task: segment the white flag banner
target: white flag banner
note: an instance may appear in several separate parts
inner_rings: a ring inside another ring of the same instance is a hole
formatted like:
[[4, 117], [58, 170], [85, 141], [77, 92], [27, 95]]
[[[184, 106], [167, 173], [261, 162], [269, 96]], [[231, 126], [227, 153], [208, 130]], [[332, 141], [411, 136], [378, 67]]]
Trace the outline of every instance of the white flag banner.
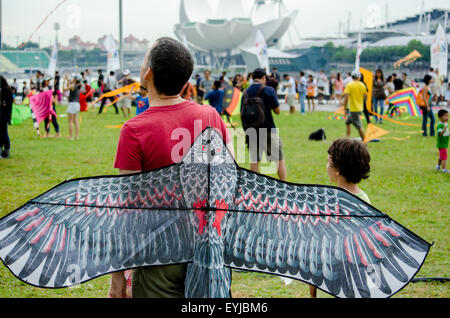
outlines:
[[52, 77], [55, 75], [57, 64], [58, 54], [57, 39], [55, 39], [55, 42], [53, 47], [52, 52], [50, 59], [49, 65], [46, 74]]
[[439, 25], [436, 32], [435, 37], [432, 44], [430, 48], [431, 63], [431, 67], [435, 69], [438, 68], [440, 74], [447, 76], [448, 72], [448, 46], [446, 37], [446, 33], [441, 25]]
[[260, 67], [266, 69], [266, 72], [270, 72], [270, 65], [268, 52], [268, 48], [264, 37], [261, 31], [257, 29], [256, 38], [256, 42], [255, 46], [257, 51], [257, 55]]
[[121, 69], [119, 53], [115, 40], [114, 40], [112, 35], [111, 34], [106, 37], [106, 38], [104, 42], [104, 46], [108, 53], [107, 56], [107, 72], [114, 71]]
[[363, 50], [362, 45], [361, 37], [361, 33], [360, 32], [358, 36], [357, 49], [356, 54], [355, 67], [355, 71], [359, 72], [360, 66], [360, 57], [362, 53]]

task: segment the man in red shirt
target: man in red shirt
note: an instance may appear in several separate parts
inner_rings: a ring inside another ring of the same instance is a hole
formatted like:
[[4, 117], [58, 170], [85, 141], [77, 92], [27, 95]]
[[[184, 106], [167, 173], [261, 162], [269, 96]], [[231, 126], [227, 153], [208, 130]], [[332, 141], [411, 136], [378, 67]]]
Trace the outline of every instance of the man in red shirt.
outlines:
[[[147, 111], [125, 123], [121, 131], [115, 162], [115, 168], [119, 169], [119, 174], [127, 174], [156, 169], [180, 162], [198, 136], [209, 126], [215, 128], [222, 136], [229, 149], [232, 149], [230, 136], [227, 132], [225, 124], [215, 109], [209, 106], [204, 106], [180, 97], [180, 93], [192, 74], [194, 63], [190, 52], [179, 42], [170, 38], [160, 38], [155, 43], [146, 56], [141, 69], [141, 85], [147, 88], [150, 96], [151, 105]], [[180, 298], [184, 296], [184, 283], [187, 264], [164, 266], [152, 266], [133, 270], [133, 284], [132, 289], [133, 297], [167, 298], [171, 297]], [[124, 272], [112, 273], [110, 296], [114, 298], [122, 297], [126, 289], [126, 283]]]

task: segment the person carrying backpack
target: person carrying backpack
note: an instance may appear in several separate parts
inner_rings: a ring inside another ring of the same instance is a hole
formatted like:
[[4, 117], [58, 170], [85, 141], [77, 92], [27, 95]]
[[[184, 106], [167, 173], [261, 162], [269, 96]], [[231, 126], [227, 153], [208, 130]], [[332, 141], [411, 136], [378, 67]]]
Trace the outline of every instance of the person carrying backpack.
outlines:
[[[266, 153], [267, 161], [277, 161], [277, 170], [280, 180], [286, 181], [286, 168], [282, 148], [282, 143], [277, 132], [271, 111], [278, 115], [280, 114], [280, 108], [278, 98], [276, 92], [272, 87], [266, 86], [267, 75], [264, 69], [258, 68], [253, 73], [253, 82], [244, 93], [241, 108], [241, 118], [243, 127], [246, 133], [247, 146], [250, 152], [251, 166], [251, 171], [259, 173], [259, 164], [262, 158], [263, 152]], [[265, 138], [268, 142], [260, 141], [261, 138]]]
[[433, 97], [432, 92], [430, 88], [430, 84], [432, 83], [432, 76], [427, 74], [424, 78], [424, 86], [419, 92], [417, 96], [417, 104], [420, 108], [422, 113], [423, 118], [422, 123], [422, 128], [423, 136], [426, 137], [427, 135], [427, 128], [428, 124], [427, 123], [429, 117], [430, 119], [430, 136], [435, 136], [435, 119], [434, 114], [432, 110], [432, 105], [431, 107]]

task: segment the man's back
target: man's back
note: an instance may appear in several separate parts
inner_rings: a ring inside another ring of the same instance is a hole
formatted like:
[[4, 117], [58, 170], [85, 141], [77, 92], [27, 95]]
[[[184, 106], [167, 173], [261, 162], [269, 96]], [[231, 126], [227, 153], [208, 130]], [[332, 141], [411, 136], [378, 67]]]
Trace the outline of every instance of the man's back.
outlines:
[[106, 89], [109, 90], [115, 90], [117, 85], [117, 81], [115, 77], [113, 76], [109, 76], [107, 79], [106, 85]]
[[[116, 159], [115, 168], [134, 171], [145, 171], [157, 169], [181, 161], [184, 152], [171, 153], [180, 142], [180, 133], [186, 132], [190, 134], [190, 139], [184, 141], [187, 143], [182, 150], [187, 151], [200, 133], [209, 126], [217, 128], [228, 144], [229, 138], [227, 134], [226, 127], [218, 113], [212, 107], [200, 105], [191, 101], [187, 101], [180, 104], [171, 106], [151, 107], [139, 116], [133, 118], [126, 123], [122, 129]], [[194, 127], [195, 121], [198, 121], [197, 127]], [[173, 134], [175, 140], [171, 139]]]
[[[273, 110], [279, 107], [278, 97], [275, 91], [272, 87], [266, 86], [262, 92], [260, 96], [263, 101], [265, 106], [265, 110], [266, 126], [268, 128], [276, 128], [273, 118], [272, 111]], [[253, 83], [246, 91], [249, 98], [256, 97], [256, 96], [261, 85], [260, 83]]]
[[364, 98], [367, 93], [367, 90], [365, 86], [362, 82], [353, 80], [355, 81], [350, 82], [345, 88], [344, 94], [348, 94], [349, 96], [349, 107], [351, 112], [359, 112], [363, 111], [364, 107]]
[[305, 77], [303, 75], [299, 80], [298, 87], [298, 91], [301, 92], [306, 92], [307, 88], [307, 81]]
[[[151, 107], [146, 111], [130, 120], [122, 128], [116, 156], [115, 167], [122, 170], [139, 171], [146, 171], [158, 169], [181, 161], [183, 157], [198, 136], [209, 126], [214, 127], [224, 138], [227, 145], [231, 140], [227, 133], [226, 127], [218, 113], [212, 107], [200, 105], [191, 101], [186, 101], [180, 104], [169, 106]], [[160, 298], [167, 298], [171, 297], [180, 298], [184, 296], [184, 284], [187, 268], [186, 264], [164, 266], [152, 266], [136, 270], [133, 276], [133, 297]]]

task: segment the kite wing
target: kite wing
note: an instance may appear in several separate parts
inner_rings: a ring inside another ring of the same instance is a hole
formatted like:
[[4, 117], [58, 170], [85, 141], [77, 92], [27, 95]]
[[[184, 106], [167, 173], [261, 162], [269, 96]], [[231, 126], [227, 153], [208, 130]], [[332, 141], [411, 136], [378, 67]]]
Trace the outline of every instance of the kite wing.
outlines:
[[66, 287], [85, 282], [104, 274], [126, 269], [151, 265], [159, 265], [189, 262], [192, 258], [192, 231], [185, 208], [185, 202], [180, 181], [180, 165], [175, 165], [143, 174], [82, 179], [64, 182], [46, 193], [30, 201], [20, 208], [0, 220], [0, 257], [14, 275], [25, 282], [35, 286], [51, 288]]
[[339, 297], [388, 297], [403, 288], [419, 270], [430, 248], [428, 243], [371, 206], [347, 192], [333, 187], [289, 184], [239, 168], [218, 133], [213, 129], [206, 129], [194, 143], [182, 163], [150, 172], [126, 176], [102, 177], [69, 181], [28, 202], [22, 207], [0, 220], [0, 257], [16, 277], [30, 284], [41, 287], [64, 287], [84, 282], [104, 274], [131, 268], [180, 263], [188, 263], [185, 284], [185, 297], [228, 297], [231, 283], [230, 267], [269, 273], [305, 281]]
[[430, 247], [428, 243], [371, 206], [347, 192], [336, 188], [321, 186], [289, 184], [245, 170], [240, 169], [239, 174], [235, 210], [248, 213], [230, 212], [225, 237], [225, 262], [228, 267], [269, 273], [304, 281], [338, 297], [389, 297], [405, 286], [419, 270], [424, 261]]

